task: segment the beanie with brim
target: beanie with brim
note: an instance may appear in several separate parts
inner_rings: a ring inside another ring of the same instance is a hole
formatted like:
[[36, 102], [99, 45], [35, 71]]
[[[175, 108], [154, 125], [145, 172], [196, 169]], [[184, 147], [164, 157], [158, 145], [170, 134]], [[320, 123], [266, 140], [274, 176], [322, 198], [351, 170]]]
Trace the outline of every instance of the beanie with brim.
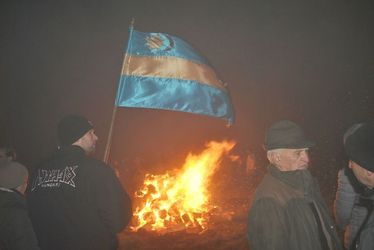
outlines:
[[0, 162], [0, 187], [9, 189], [12, 188], [16, 188], [24, 184], [25, 180], [28, 176], [28, 172], [27, 168], [23, 165], [17, 162], [11, 161], [7, 159], [1, 159]]
[[306, 139], [305, 135], [302, 129], [298, 125], [291, 121], [287, 120], [283, 120], [275, 123], [268, 128], [266, 135], [264, 145], [265, 150], [284, 149], [300, 149], [313, 147], [315, 143]]
[[364, 123], [357, 126], [354, 131], [347, 136], [346, 136], [344, 145], [345, 151], [349, 158], [351, 160], [359, 165], [363, 168], [368, 170], [374, 173], [374, 123]]
[[75, 115], [68, 115], [61, 119], [61, 120], [58, 125], [58, 137], [60, 144], [60, 146], [67, 146], [72, 144], [78, 140], [83, 136], [90, 130], [94, 128], [91, 122], [85, 118], [81, 116]]

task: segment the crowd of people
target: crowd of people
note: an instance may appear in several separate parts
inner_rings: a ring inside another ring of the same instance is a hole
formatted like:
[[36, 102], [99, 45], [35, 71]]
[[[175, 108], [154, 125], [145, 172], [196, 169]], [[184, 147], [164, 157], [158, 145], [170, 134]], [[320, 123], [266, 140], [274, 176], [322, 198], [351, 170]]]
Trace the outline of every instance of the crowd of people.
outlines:
[[[113, 169], [104, 163], [89, 156], [94, 152], [98, 138], [95, 133], [92, 123], [84, 117], [75, 115], [67, 115], [59, 122], [57, 130], [59, 145], [58, 149], [44, 162], [35, 168], [28, 179], [27, 168], [15, 161], [14, 154], [8, 153], [7, 149], [2, 150], [0, 166], [0, 250], [32, 250], [36, 249], [55, 250], [110, 250], [118, 248], [117, 234], [126, 227], [132, 216], [132, 210], [130, 197], [123, 188]], [[28, 184], [25, 192], [26, 183]]]
[[[127, 226], [132, 217], [131, 200], [119, 181], [113, 169], [104, 163], [91, 157], [98, 139], [92, 123], [84, 117], [76, 115], [69, 115], [62, 118], [58, 125], [57, 132], [60, 146], [48, 159], [35, 168], [29, 177], [27, 168], [17, 161], [17, 156], [12, 148], [0, 148], [0, 250], [20, 249], [65, 250], [113, 250], [118, 248], [117, 234]], [[308, 140], [300, 126], [288, 120], [283, 120], [275, 123], [267, 129], [264, 146], [269, 164], [267, 172], [255, 192], [248, 216], [247, 235], [250, 250], [338, 250], [343, 249], [374, 250], [374, 214], [373, 210], [374, 190], [374, 124], [370, 123], [355, 124], [344, 134], [343, 143], [349, 161], [345, 167], [339, 171], [337, 179], [338, 185], [334, 207], [334, 220], [320, 192], [317, 181], [308, 170], [309, 162], [308, 150], [314, 146], [314, 142]], [[339, 231], [344, 231], [344, 240], [339, 237]]]

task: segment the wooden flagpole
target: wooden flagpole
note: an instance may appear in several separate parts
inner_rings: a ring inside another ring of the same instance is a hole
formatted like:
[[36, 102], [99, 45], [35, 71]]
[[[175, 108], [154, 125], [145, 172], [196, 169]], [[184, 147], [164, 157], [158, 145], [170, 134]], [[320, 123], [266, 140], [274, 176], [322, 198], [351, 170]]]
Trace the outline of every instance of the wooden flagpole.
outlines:
[[110, 125], [109, 132], [106, 145], [103, 161], [107, 164], [108, 162], [111, 146], [114, 123], [117, 110], [117, 106], [115, 105], [113, 109], [111, 122]]
[[[110, 126], [108, 136], [106, 145], [104, 155], [103, 161], [107, 164], [108, 162], [111, 148], [113, 131], [114, 125], [117, 109], [118, 108], [116, 104], [114, 104]], [[124, 68], [127, 64], [127, 68], [129, 66], [127, 62], [128, 61], [127, 56], [129, 48], [129, 45], [131, 41], [132, 31], [134, 26], [135, 20], [133, 17], [130, 26], [130, 30], [129, 37], [128, 41], [126, 54], [124, 57], [123, 63], [122, 66], [122, 70], [121, 75], [124, 71]]]

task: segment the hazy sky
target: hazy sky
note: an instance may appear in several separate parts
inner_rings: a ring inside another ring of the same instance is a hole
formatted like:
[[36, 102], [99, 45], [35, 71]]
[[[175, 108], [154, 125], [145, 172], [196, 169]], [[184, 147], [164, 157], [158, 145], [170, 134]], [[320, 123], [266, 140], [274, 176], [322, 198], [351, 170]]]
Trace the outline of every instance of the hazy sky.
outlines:
[[340, 146], [342, 133], [354, 122], [373, 120], [374, 100], [374, 1], [290, 1], [265, 1], [261, 0], [229, 1], [125, 1], [29, 1], [9, 0], [0, 2], [0, 67], [1, 101], [0, 144], [11, 144], [17, 149], [23, 162], [33, 165], [56, 147], [56, 124], [63, 115], [71, 113], [83, 114], [94, 122], [101, 141], [98, 148], [97, 157], [102, 159], [125, 47], [128, 39], [128, 28], [131, 18], [135, 17], [135, 29], [146, 32], [162, 32], [178, 36], [189, 42], [203, 54], [216, 69], [223, 80], [228, 83], [237, 118], [235, 125], [228, 129], [224, 120], [176, 112], [122, 108], [118, 112], [113, 141], [113, 158], [120, 159], [139, 157], [160, 161], [185, 152], [201, 148], [206, 140], [229, 138], [238, 141], [241, 148], [260, 148], [266, 128], [273, 122], [280, 119], [290, 119], [302, 125], [317, 144], [317, 148], [329, 157], [337, 153]]

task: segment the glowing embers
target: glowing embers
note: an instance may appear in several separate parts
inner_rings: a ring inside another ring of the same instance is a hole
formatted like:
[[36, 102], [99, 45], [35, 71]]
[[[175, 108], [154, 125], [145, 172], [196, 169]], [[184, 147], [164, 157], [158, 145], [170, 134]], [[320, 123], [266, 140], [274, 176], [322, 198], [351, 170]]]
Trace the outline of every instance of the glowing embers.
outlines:
[[208, 189], [210, 178], [218, 168], [224, 155], [228, 154], [235, 144], [233, 141], [226, 141], [218, 142], [212, 141], [206, 144], [206, 149], [198, 155], [189, 154], [186, 159], [182, 168], [162, 175], [156, 175], [148, 174], [145, 176], [144, 185], [135, 195], [140, 201], [140, 206], [136, 207], [134, 214], [134, 224], [131, 228], [134, 232], [141, 228], [154, 231], [175, 231], [193, 228], [197, 230], [201, 230], [206, 229], [209, 218], [208, 212], [215, 206], [209, 203], [210, 194]]

